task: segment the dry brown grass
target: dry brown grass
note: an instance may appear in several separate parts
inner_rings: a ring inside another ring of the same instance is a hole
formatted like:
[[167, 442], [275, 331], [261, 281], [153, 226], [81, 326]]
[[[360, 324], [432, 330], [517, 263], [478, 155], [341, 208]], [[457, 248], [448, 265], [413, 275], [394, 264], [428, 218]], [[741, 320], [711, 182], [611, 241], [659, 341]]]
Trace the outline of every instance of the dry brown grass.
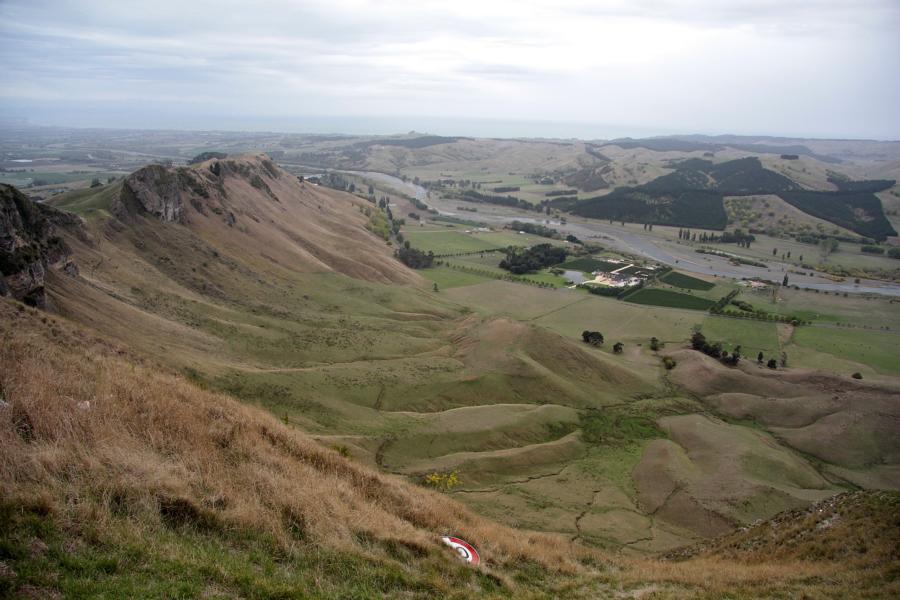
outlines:
[[308, 542], [341, 549], [355, 548], [361, 535], [427, 547], [439, 547], [438, 535], [451, 532], [469, 540], [482, 550], [490, 568], [525, 559], [566, 573], [583, 570], [578, 560], [592, 554], [555, 536], [517, 532], [480, 518], [449, 498], [355, 464], [262, 411], [200, 389], [182, 378], [125, 360], [115, 348], [54, 318], [43, 324], [32, 310], [17, 310], [11, 302], [1, 302], [0, 313], [0, 387], [9, 406], [0, 412], [0, 496], [30, 505], [43, 504], [69, 528], [90, 521], [100, 528], [125, 515], [152, 524], [192, 521], [220, 530], [252, 530], [266, 534], [283, 546]]

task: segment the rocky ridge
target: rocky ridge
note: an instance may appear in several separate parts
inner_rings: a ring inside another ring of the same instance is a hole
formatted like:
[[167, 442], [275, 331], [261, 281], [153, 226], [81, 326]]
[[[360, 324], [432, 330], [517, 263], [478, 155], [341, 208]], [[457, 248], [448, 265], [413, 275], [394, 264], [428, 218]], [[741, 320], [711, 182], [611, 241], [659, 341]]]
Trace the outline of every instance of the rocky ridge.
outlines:
[[47, 299], [45, 291], [45, 279], [48, 269], [57, 269], [75, 277], [78, 273], [78, 267], [73, 259], [71, 250], [59, 234], [58, 227], [69, 227], [83, 235], [82, 221], [76, 216], [30, 200], [13, 186], [0, 184], [0, 296], [10, 296], [29, 305], [47, 309]]

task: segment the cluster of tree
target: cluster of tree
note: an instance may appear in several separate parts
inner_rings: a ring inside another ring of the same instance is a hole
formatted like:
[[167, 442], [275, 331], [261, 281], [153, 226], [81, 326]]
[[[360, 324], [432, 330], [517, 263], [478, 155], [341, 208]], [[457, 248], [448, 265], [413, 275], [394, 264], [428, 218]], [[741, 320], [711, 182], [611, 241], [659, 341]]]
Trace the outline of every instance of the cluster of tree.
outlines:
[[419, 210], [426, 211], [430, 208], [426, 205], [426, 204], [419, 200], [415, 198], [411, 198], [410, 201], [413, 205], [413, 206]]
[[188, 164], [195, 164], [203, 162], [207, 160], [216, 159], [223, 159], [227, 158], [227, 154], [223, 152], [208, 151], [199, 154], [189, 160]]
[[706, 254], [718, 256], [726, 258], [733, 263], [766, 268], [768, 265], [764, 263], [716, 250], [707, 248], [698, 248], [694, 251], [702, 254]]
[[709, 343], [706, 338], [700, 331], [696, 331], [691, 338], [691, 345], [694, 350], [702, 352], [707, 355], [720, 360], [724, 363], [729, 365], [736, 366], [740, 360], [741, 356], [741, 346], [737, 345], [730, 354], [724, 350], [723, 345], [719, 342]]
[[793, 316], [770, 313], [760, 309], [755, 309], [748, 303], [741, 302], [739, 305], [733, 301], [732, 303], [739, 307], [740, 311], [731, 310], [724, 308], [713, 307], [709, 309], [711, 313], [728, 317], [750, 319], [763, 321], [788, 323], [795, 326], [810, 324], [810, 321], [806, 321], [795, 316]]
[[545, 205], [546, 208], [550, 208], [562, 211], [570, 211], [579, 201], [577, 196], [562, 196], [558, 197], [555, 197], [547, 202]]
[[555, 190], [546, 192], [545, 195], [547, 197], [570, 196], [577, 195], [578, 191], [577, 189], [566, 189], [564, 190]]
[[499, 267], [516, 274], [523, 274], [537, 271], [543, 268], [564, 262], [567, 254], [566, 249], [549, 244], [539, 244], [526, 249], [511, 247], [507, 249], [506, 257], [500, 262]]
[[598, 296], [621, 298], [639, 289], [643, 286], [643, 282], [642, 282], [634, 286], [626, 287], [616, 287], [601, 285], [592, 285], [582, 284], [578, 286], [586, 290], [590, 293]]
[[449, 257], [468, 256], [475, 255], [479, 255], [483, 258], [485, 253], [502, 252], [506, 252], [506, 248], [495, 248], [493, 249], [489, 249], [469, 251], [436, 254], [435, 256], [440, 258]]
[[844, 191], [828, 192], [801, 190], [778, 193], [781, 198], [802, 211], [840, 226], [877, 241], [883, 241], [886, 237], [898, 235], [884, 214], [881, 200], [870, 191]]
[[900, 259], [900, 247], [892, 247], [887, 251], [887, 255], [891, 258], [898, 259]]
[[745, 233], [742, 229], [738, 228], [731, 232], [726, 231], [719, 235], [702, 232], [699, 234], [688, 229], [679, 229], [678, 235], [679, 239], [704, 243], [735, 243], [743, 247], [750, 248], [750, 244], [755, 240], [755, 236], [751, 233]]
[[864, 245], [860, 248], [863, 253], [876, 254], [880, 255], [885, 253], [885, 249], [879, 246], [873, 245]]
[[[465, 188], [480, 189], [482, 188], [482, 183], [476, 182], [466, 179], [455, 180], [451, 178], [446, 179], [440, 179], [432, 181], [428, 180], [421, 182], [422, 187], [430, 189], [441, 189], [449, 187]], [[483, 182], [486, 183], [494, 183], [492, 182]], [[420, 182], [416, 181], [417, 185]]]
[[598, 346], [604, 344], [604, 337], [600, 332], [596, 331], [590, 331], [586, 330], [582, 332], [582, 338], [583, 342], [594, 346]]
[[434, 261], [434, 254], [430, 251], [426, 253], [424, 251], [411, 247], [409, 242], [405, 241], [403, 246], [395, 251], [395, 257], [409, 267], [415, 269], [421, 269], [431, 267]]
[[710, 309], [711, 312], [715, 312], [717, 310], [721, 310], [730, 303], [738, 294], [740, 290], [733, 290], [726, 295], [719, 299]]
[[524, 200], [511, 196], [502, 196], [483, 194], [473, 190], [468, 190], [462, 193], [461, 199], [467, 201], [479, 203], [487, 203], [513, 207], [525, 210], [532, 210], [540, 212], [544, 211], [544, 206], [541, 204], [533, 204]]
[[651, 231], [652, 231], [653, 227], [653, 224], [651, 223], [644, 223], [643, 226], [644, 230]]
[[690, 159], [679, 162], [674, 172], [660, 177], [641, 187], [645, 189], [671, 192], [701, 189], [718, 191], [726, 195], [746, 195], [772, 193], [779, 191], [798, 189], [797, 184], [785, 176], [765, 168], [757, 157], [747, 157], [717, 164], [703, 159]]
[[330, 172], [321, 176], [319, 179], [320, 184], [331, 188], [343, 191], [355, 192], [355, 185], [342, 175], [340, 173]]
[[568, 234], [565, 239], [569, 243], [582, 245], [585, 243], [575, 236], [571, 234]]
[[[893, 183], [888, 180], [867, 182], [839, 181], [840, 192], [818, 192], [803, 190], [789, 178], [763, 167], [758, 158], [750, 157], [721, 163], [700, 159], [690, 159], [677, 163], [675, 171], [641, 186], [618, 188], [610, 194], [559, 207], [583, 216], [633, 222], [662, 224], [723, 230], [728, 222], [722, 202], [723, 196], [776, 193], [789, 203], [803, 211], [877, 240], [897, 234], [884, 215], [880, 200], [873, 193]], [[733, 242], [746, 245], [750, 241], [745, 238]]]
[[875, 193], [887, 190], [896, 184], [896, 180], [862, 180], [854, 181], [833, 171], [829, 172], [828, 181], [836, 186], [839, 191], [852, 192], [868, 192]]
[[502, 193], [517, 192], [521, 190], [520, 186], [499, 186], [493, 188], [492, 191], [496, 193]]
[[507, 225], [506, 228], [516, 231], [523, 231], [527, 233], [553, 239], [560, 239], [561, 237], [559, 231], [550, 227], [534, 223], [526, 223], [517, 221], [513, 221]]
[[689, 189], [674, 191], [638, 188], [619, 188], [606, 195], [580, 201], [570, 207], [568, 211], [581, 216], [625, 222], [652, 223], [675, 226], [723, 230], [727, 223], [727, 216], [724, 209], [722, 193], [710, 190], [697, 190]]
[[419, 214], [414, 212], [410, 212], [409, 214], [408, 212], [408, 218], [419, 221], [421, 220], [421, 218]]
[[[768, 368], [773, 369], [777, 369], [779, 365], [779, 361], [774, 358], [770, 358], [766, 364]], [[760, 351], [757, 356], [757, 363], [761, 365], [765, 362], [764, 352]], [[787, 357], [786, 353], [782, 353], [781, 361], [781, 366], [786, 368], [787, 364]]]

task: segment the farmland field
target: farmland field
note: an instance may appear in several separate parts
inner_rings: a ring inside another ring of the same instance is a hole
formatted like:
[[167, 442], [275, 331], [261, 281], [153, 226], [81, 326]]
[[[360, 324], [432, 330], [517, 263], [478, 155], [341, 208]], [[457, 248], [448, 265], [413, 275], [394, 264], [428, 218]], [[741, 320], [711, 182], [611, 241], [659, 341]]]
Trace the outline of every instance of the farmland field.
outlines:
[[[792, 341], [798, 346], [809, 348], [830, 354], [838, 358], [870, 366], [877, 372], [896, 376], [900, 374], [900, 354], [897, 350], [900, 346], [900, 335], [891, 332], [871, 331], [822, 326], [824, 327], [800, 327], [795, 331]], [[819, 367], [815, 363], [802, 366]]]
[[671, 271], [662, 277], [661, 281], [676, 287], [695, 290], [709, 290], [713, 288], [715, 284], [680, 273], [675, 271]]
[[779, 345], [776, 327], [776, 323], [733, 318], [711, 315], [703, 323], [701, 330], [710, 342], [721, 342], [726, 350], [731, 350], [739, 344], [742, 348], [742, 354], [749, 359], [752, 353], [753, 359], [760, 350], [767, 356], [772, 356], [779, 351]]
[[706, 310], [713, 306], [714, 302], [710, 300], [668, 290], [655, 288], [641, 289], [627, 297], [625, 301], [631, 303], [698, 310]]
[[596, 259], [588, 257], [580, 257], [568, 261], [559, 266], [560, 268], [590, 272], [601, 270], [604, 271], [611, 271], [622, 267], [626, 265]]
[[460, 252], [469, 252], [492, 249], [500, 247], [496, 244], [479, 237], [452, 230], [444, 231], [421, 231], [411, 230], [404, 233], [405, 239], [410, 242], [412, 247], [425, 251], [431, 251], [437, 254]]

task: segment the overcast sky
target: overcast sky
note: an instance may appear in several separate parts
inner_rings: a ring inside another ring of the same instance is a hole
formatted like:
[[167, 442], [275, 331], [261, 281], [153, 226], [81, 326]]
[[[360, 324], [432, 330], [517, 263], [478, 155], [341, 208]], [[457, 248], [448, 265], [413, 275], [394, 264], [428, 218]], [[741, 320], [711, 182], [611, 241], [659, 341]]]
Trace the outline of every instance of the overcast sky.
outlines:
[[0, 0], [0, 116], [58, 125], [214, 129], [264, 129], [387, 133], [412, 129], [471, 135], [525, 135], [604, 137], [674, 133], [726, 133], [900, 139], [900, 0], [642, 0], [600, 1], [538, 0], [371, 1], [350, 0], [84, 1]]

